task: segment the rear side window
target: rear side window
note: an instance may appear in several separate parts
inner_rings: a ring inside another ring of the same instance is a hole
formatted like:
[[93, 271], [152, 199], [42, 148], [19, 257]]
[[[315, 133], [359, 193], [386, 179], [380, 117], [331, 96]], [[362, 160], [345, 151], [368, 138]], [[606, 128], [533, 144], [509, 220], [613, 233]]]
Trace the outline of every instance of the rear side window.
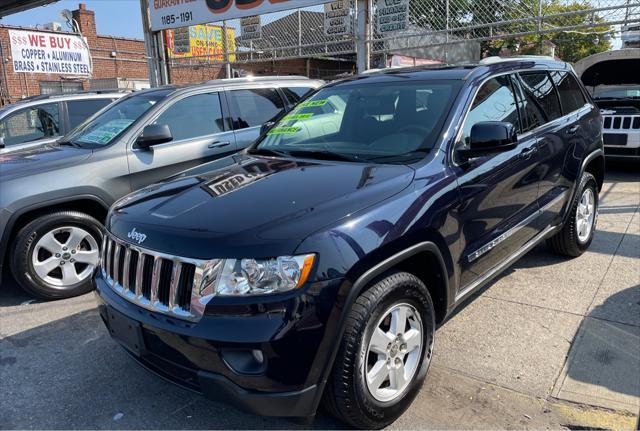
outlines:
[[190, 139], [201, 137], [221, 132], [224, 130], [223, 117], [218, 93], [209, 93], [207, 94], [199, 94], [186, 97], [176, 102], [165, 110], [154, 122], [154, 124], [164, 124], [168, 125], [171, 131], [174, 141]]
[[233, 90], [229, 92], [229, 100], [231, 107], [235, 129], [241, 129], [250, 127], [259, 126], [270, 121], [279, 115], [284, 111], [284, 103], [278, 92], [274, 89], [248, 89], [246, 90]]
[[314, 90], [312, 87], [288, 87], [284, 88], [281, 88], [290, 103], [295, 104], [298, 102]]
[[21, 144], [49, 137], [54, 137], [59, 135], [59, 114], [58, 103], [52, 103], [23, 109], [11, 114], [0, 122], [0, 137], [2, 137], [6, 146]]
[[74, 128], [87, 118], [112, 102], [112, 99], [89, 99], [85, 100], [69, 101], [68, 100], [67, 105], [70, 127], [70, 128]]
[[460, 144], [468, 147], [471, 128], [477, 123], [489, 121], [499, 121], [512, 123], [520, 131], [518, 117], [518, 113], [514, 91], [509, 77], [505, 75], [490, 79], [480, 87], [465, 120]]
[[540, 112], [544, 115], [545, 121], [551, 121], [562, 116], [560, 105], [557, 93], [552, 81], [546, 72], [534, 72], [530, 73], [521, 73], [520, 75], [524, 92], [527, 97], [528, 102], [533, 103]]
[[553, 80], [557, 87], [560, 98], [563, 113], [566, 114], [577, 110], [584, 106], [587, 102], [581, 89], [580, 86], [572, 74], [565, 72], [554, 71], [550, 73]]

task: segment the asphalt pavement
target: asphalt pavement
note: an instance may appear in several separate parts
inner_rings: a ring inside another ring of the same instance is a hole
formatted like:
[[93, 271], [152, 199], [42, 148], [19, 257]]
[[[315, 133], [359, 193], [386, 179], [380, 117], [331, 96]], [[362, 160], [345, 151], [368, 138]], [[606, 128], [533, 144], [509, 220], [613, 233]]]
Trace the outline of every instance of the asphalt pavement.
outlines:
[[[544, 245], [537, 247], [485, 289], [472, 297], [437, 332], [434, 361], [425, 385], [410, 409], [390, 428], [405, 429], [603, 428], [608, 429], [635, 428], [640, 407], [640, 173], [639, 164], [609, 164], [596, 235], [589, 251], [577, 259], [568, 259], [551, 254]], [[302, 425], [285, 419], [256, 417], [174, 386], [141, 369], [109, 337], [98, 316], [92, 294], [62, 301], [42, 302], [33, 299], [19, 289], [6, 273], [0, 291], [0, 428], [46, 429], [179, 429], [338, 428], [343, 426], [321, 412], [311, 425]]]

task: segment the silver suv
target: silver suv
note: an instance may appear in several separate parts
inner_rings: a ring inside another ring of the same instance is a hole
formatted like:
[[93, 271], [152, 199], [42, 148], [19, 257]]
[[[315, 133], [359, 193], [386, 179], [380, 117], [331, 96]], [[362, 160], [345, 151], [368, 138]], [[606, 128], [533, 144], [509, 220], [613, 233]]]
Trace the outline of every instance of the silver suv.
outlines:
[[227, 156], [252, 144], [261, 134], [262, 126], [284, 115], [294, 104], [320, 86], [322, 82], [297, 77], [275, 78], [262, 77], [212, 81], [199, 85], [159, 87], [127, 95], [92, 117], [55, 143], [29, 150], [14, 152], [0, 157], [0, 263], [9, 264], [16, 280], [26, 291], [43, 298], [63, 298], [85, 293], [91, 289], [91, 274], [98, 263], [102, 237], [102, 225], [110, 205], [126, 194], [203, 163]]
[[88, 118], [114, 101], [124, 96], [130, 91], [108, 90], [110, 91], [92, 91], [62, 94], [33, 96], [0, 108], [0, 154], [4, 154], [25, 149], [39, 146], [53, 142]]

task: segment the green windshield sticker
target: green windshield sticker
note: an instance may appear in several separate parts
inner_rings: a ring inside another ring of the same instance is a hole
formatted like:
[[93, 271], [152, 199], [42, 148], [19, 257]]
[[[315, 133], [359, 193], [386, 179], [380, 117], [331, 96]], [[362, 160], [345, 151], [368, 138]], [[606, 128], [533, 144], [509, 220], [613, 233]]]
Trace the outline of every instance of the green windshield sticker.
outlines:
[[299, 121], [306, 120], [310, 118], [315, 114], [312, 113], [300, 113], [296, 114], [291, 114], [286, 116], [283, 120], [284, 121]]
[[112, 120], [105, 124], [93, 130], [87, 134], [78, 137], [79, 141], [90, 143], [105, 144], [110, 142], [113, 138], [121, 132], [133, 122], [133, 120], [127, 119], [115, 119], [117, 120]]
[[328, 99], [322, 99], [320, 100], [314, 100], [303, 102], [297, 106], [300, 108], [315, 107], [320, 107], [325, 105], [328, 103]]
[[284, 126], [282, 127], [277, 127], [270, 130], [267, 134], [268, 135], [289, 135], [294, 134], [300, 131], [301, 129], [300, 127]]

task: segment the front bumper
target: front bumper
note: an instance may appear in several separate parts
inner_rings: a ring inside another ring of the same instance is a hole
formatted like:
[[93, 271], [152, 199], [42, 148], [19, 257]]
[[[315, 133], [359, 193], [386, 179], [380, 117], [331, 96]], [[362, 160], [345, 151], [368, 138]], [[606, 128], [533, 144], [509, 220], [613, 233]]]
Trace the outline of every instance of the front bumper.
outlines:
[[[324, 385], [322, 376], [335, 344], [332, 325], [328, 324], [332, 308], [339, 283], [332, 281], [314, 284], [304, 294], [284, 300], [247, 306], [210, 303], [204, 316], [197, 323], [184, 321], [144, 309], [128, 301], [113, 291], [100, 274], [95, 277], [96, 296], [101, 317], [111, 334], [137, 362], [165, 379], [215, 400], [227, 402], [250, 412], [264, 416], [303, 417], [315, 415]], [[120, 316], [138, 328], [141, 342], [133, 348], [112, 333]], [[253, 352], [259, 350], [263, 358], [262, 364], [257, 363]]]

